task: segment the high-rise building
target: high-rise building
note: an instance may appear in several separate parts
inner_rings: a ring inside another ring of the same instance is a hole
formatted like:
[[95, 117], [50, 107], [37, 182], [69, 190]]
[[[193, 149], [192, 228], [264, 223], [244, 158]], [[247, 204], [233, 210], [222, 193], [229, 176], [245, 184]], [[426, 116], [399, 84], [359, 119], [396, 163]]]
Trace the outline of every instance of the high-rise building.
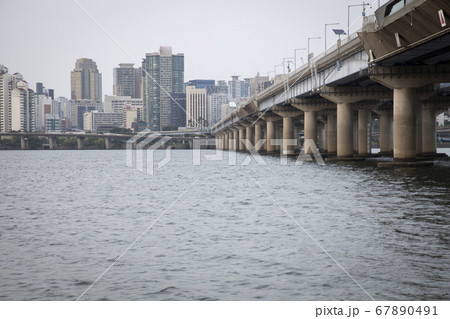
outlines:
[[37, 82], [36, 85], [36, 90], [35, 95], [46, 95], [44, 96], [49, 97], [53, 100], [54, 100], [54, 90], [52, 89], [48, 89], [44, 86], [42, 82]]
[[113, 94], [116, 96], [128, 96], [132, 98], [141, 98], [141, 75], [142, 71], [141, 68], [134, 68], [134, 64], [130, 63], [121, 63], [118, 68], [114, 68], [113, 73]]
[[269, 80], [269, 76], [260, 76], [259, 71], [256, 76], [250, 80], [250, 96], [253, 96], [260, 93], [261, 92], [271, 85], [273, 83]]
[[75, 69], [71, 73], [71, 99], [76, 100], [89, 99], [95, 101], [101, 101], [102, 97], [102, 76], [99, 72], [96, 64], [93, 60], [86, 58], [81, 58], [76, 61]]
[[52, 112], [52, 102], [53, 102], [51, 98], [44, 94], [39, 94], [41, 95], [35, 95], [35, 121], [36, 131], [41, 132], [45, 132], [46, 126], [46, 122], [45, 118], [46, 114], [51, 114]]
[[210, 93], [212, 94], [208, 94], [207, 114], [208, 122], [208, 126], [211, 127], [217, 123], [221, 119], [222, 111], [222, 105], [228, 103], [228, 95], [224, 93]]
[[10, 119], [11, 109], [11, 101], [12, 79], [12, 75], [8, 73], [8, 69], [4, 65], [0, 65], [0, 132], [9, 132], [11, 129], [11, 123]]
[[11, 130], [15, 131], [28, 132], [35, 132], [35, 102], [34, 91], [29, 88], [27, 82], [23, 80], [22, 76], [20, 75], [17, 80], [15, 87], [11, 92]]
[[227, 81], [222, 80], [218, 80], [220, 81], [217, 81], [217, 92], [220, 93], [228, 94], [228, 86], [226, 82]]
[[94, 111], [84, 113], [83, 118], [83, 128], [85, 131], [98, 132], [106, 132], [114, 128], [122, 126], [123, 122], [123, 115], [119, 113], [110, 113]]
[[231, 101], [235, 101], [241, 98], [245, 98], [249, 97], [250, 91], [250, 78], [247, 78], [243, 80], [245, 81], [239, 80], [239, 76], [232, 76], [232, 80], [228, 82], [228, 90], [229, 98]]
[[208, 127], [208, 122], [206, 110], [207, 103], [206, 99], [207, 93], [207, 89], [197, 89], [193, 86], [187, 86], [186, 89], [186, 125], [189, 127], [203, 128]]
[[184, 81], [184, 54], [179, 54], [173, 55], [171, 46], [161, 46], [159, 52], [153, 53], [147, 53], [142, 62], [142, 95], [144, 107], [144, 119], [147, 123], [147, 127], [152, 130], [157, 131], [172, 126], [171, 119], [172, 94], [183, 93]]
[[43, 83], [39, 82], [37, 82], [36, 85], [36, 90], [35, 94], [38, 95], [44, 94], [44, 88]]
[[70, 104], [71, 104], [71, 122], [72, 128], [83, 129], [83, 120], [84, 122], [83, 114], [89, 112], [94, 111], [103, 112], [103, 102], [97, 102], [90, 100], [72, 100]]
[[173, 93], [172, 95], [171, 106], [171, 125], [170, 129], [175, 130], [179, 127], [185, 127], [186, 125], [186, 94], [184, 93]]
[[31, 132], [35, 131], [35, 104], [34, 91], [28, 88], [28, 84], [20, 73], [9, 74], [7, 69], [4, 65], [0, 65], [0, 132], [8, 132], [12, 130], [17, 131], [22, 131]]
[[190, 80], [189, 82], [185, 83], [185, 88], [188, 86], [193, 86], [198, 89], [207, 88], [211, 88], [215, 87], [215, 80], [210, 80], [198, 79], [196, 80]]
[[123, 112], [123, 108], [126, 104], [127, 105], [134, 107], [138, 107], [142, 108], [143, 107], [143, 103], [142, 99], [138, 98], [132, 98], [129, 96], [115, 96], [105, 95], [104, 107], [104, 111], [108, 113], [121, 113]]

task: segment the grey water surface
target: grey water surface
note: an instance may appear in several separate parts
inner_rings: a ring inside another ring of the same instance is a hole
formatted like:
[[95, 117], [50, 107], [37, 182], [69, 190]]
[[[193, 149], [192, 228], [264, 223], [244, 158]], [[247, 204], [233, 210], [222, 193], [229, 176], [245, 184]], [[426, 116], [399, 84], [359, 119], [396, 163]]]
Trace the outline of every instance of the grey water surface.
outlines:
[[[222, 161], [202, 161], [201, 165], [193, 165], [192, 150], [173, 150], [170, 162], [150, 175], [126, 166], [124, 150], [75, 150], [71, 151], [0, 151], [0, 300], [75, 300], [81, 296], [80, 300], [372, 300], [450, 300], [450, 162], [438, 162], [435, 167], [415, 169], [378, 169], [374, 163], [327, 164], [323, 166], [308, 162], [296, 167], [294, 159], [288, 159], [288, 165], [281, 165], [278, 157], [264, 156], [264, 167], [251, 160], [250, 165], [241, 165], [247, 154], [237, 153], [237, 165], [229, 165], [229, 153], [225, 152]], [[157, 151], [158, 157], [164, 157], [165, 151]], [[213, 155], [215, 151], [201, 151]]]

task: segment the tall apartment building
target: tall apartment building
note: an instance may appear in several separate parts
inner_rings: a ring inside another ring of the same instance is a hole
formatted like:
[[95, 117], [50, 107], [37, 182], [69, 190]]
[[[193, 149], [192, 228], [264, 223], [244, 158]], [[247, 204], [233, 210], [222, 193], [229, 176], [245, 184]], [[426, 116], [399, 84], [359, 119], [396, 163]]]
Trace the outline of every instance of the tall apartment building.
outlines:
[[34, 91], [28, 88], [28, 84], [20, 73], [16, 73], [12, 75], [8, 73], [8, 69], [4, 65], [0, 65], [0, 131], [4, 132], [8, 132], [12, 130], [19, 131], [35, 131], [35, 114]]
[[113, 73], [113, 95], [118, 96], [128, 96], [132, 98], [141, 98], [141, 78], [142, 68], [134, 68], [134, 64], [130, 63], [121, 63], [118, 68], [114, 68]]
[[157, 131], [161, 130], [167, 127], [173, 126], [171, 122], [171, 116], [172, 94], [179, 94], [183, 93], [184, 75], [184, 54], [179, 54], [173, 55], [171, 46], [161, 46], [159, 52], [153, 53], [147, 53], [142, 62], [142, 94], [144, 109], [144, 119], [147, 123], [147, 127], [152, 130]]
[[207, 88], [198, 89], [193, 86], [187, 86], [186, 89], [186, 125], [189, 127], [203, 128], [208, 127], [207, 108]]
[[128, 96], [115, 96], [105, 95], [104, 106], [104, 112], [111, 113], [121, 113], [123, 112], [123, 108], [126, 104], [127, 105], [134, 107], [138, 107], [142, 108], [143, 107], [143, 103], [142, 99], [138, 98], [132, 98]]
[[208, 126], [211, 127], [221, 120], [222, 116], [222, 105], [228, 103], [228, 95], [224, 93], [214, 92], [215, 93], [208, 94], [207, 113], [208, 122]]
[[72, 100], [70, 104], [71, 106], [71, 124], [72, 128], [83, 129], [84, 125], [83, 126], [84, 119], [83, 114], [93, 111], [103, 112], [103, 103], [98, 101], [86, 100]]
[[15, 88], [11, 92], [11, 130], [15, 131], [28, 132], [35, 132], [35, 103], [34, 90], [29, 89], [27, 81], [26, 83], [20, 75], [20, 78], [15, 85]]
[[12, 79], [12, 75], [8, 73], [8, 69], [4, 65], [0, 65], [0, 132], [9, 132], [11, 129], [10, 112], [11, 114], [11, 101]]
[[81, 58], [76, 60], [75, 69], [71, 73], [71, 100], [78, 100], [89, 99], [95, 101], [101, 101], [102, 97], [102, 76], [98, 69], [96, 64], [93, 60], [86, 58]]
[[184, 93], [173, 93], [172, 95], [171, 106], [171, 123], [170, 128], [171, 130], [175, 130], [179, 127], [185, 127], [186, 125], [186, 94]]
[[114, 128], [122, 126], [123, 122], [123, 115], [120, 113], [110, 113], [94, 111], [84, 113], [83, 118], [83, 128], [85, 131], [96, 132], [106, 132]]
[[35, 98], [36, 112], [35, 110], [36, 118], [36, 131], [41, 132], [45, 132], [46, 128], [46, 120], [45, 118], [47, 114], [49, 114], [53, 113], [52, 110], [52, 106], [53, 102], [51, 98], [47, 95], [43, 94], [39, 94], [38, 96], [36, 93]]

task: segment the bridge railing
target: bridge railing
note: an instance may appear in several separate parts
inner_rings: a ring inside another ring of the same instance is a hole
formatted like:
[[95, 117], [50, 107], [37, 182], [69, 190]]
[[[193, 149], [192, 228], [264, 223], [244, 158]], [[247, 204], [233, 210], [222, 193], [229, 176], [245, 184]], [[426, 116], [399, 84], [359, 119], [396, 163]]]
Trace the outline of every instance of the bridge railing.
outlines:
[[342, 39], [340, 39], [326, 50], [317, 56], [310, 60], [309, 64], [306, 63], [296, 69], [291, 73], [284, 79], [280, 81], [273, 84], [266, 89], [259, 93], [249, 98], [245, 103], [238, 105], [236, 111], [226, 116], [226, 118], [222, 119], [212, 127], [212, 131], [214, 131], [218, 128], [222, 126], [225, 122], [229, 121], [233, 118], [233, 114], [241, 108], [247, 104], [247, 102], [253, 99], [258, 99], [258, 97], [269, 95], [272, 91], [276, 91], [287, 81], [291, 83], [295, 82], [298, 77], [301, 77], [306, 74], [310, 74], [310, 69], [314, 66], [318, 64], [324, 58], [329, 55], [337, 54], [338, 50], [346, 46], [353, 41], [358, 38], [358, 32], [362, 31], [362, 28], [357, 30], [357, 31]]

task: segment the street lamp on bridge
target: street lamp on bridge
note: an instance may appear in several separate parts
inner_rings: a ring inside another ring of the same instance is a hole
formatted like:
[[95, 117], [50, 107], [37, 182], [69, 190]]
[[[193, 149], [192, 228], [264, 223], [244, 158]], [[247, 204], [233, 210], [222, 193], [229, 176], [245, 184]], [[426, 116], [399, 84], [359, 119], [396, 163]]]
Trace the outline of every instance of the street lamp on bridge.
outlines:
[[300, 49], [295, 49], [294, 52], [294, 67], [296, 71], [297, 68], [296, 63], [297, 59], [296, 56], [296, 52], [302, 50], [306, 50], [306, 48], [298, 48]]
[[348, 22], [347, 33], [348, 37], [350, 34], [349, 30], [350, 26], [350, 7], [361, 7], [362, 5], [363, 9], [362, 15], [364, 18], [365, 14], [365, 6], [369, 6], [370, 4], [371, 3], [367, 3], [363, 2], [362, 4], [350, 5], [348, 5], [348, 16], [347, 18]]
[[325, 39], [325, 51], [323, 52], [326, 52], [327, 48], [327, 26], [335, 25], [339, 25], [339, 23], [327, 23], [329, 24], [325, 24], [325, 34], [324, 32]]
[[310, 51], [310, 40], [315, 39], [321, 39], [321, 37], [309, 37], [308, 40], [308, 64], [309, 66], [311, 58]]

